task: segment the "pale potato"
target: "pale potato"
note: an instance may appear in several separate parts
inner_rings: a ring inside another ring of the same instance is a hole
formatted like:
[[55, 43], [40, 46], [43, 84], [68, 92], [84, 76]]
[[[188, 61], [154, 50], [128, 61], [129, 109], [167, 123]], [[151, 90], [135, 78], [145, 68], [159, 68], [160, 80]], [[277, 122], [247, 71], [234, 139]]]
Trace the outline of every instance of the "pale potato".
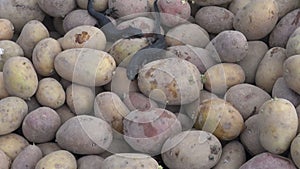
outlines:
[[14, 31], [14, 27], [10, 20], [6, 19], [0, 19], [0, 40], [11, 40], [13, 37]]
[[0, 136], [0, 150], [1, 150], [13, 161], [22, 150], [29, 145], [28, 141], [23, 137], [20, 135], [13, 133], [11, 133], [6, 135]]
[[35, 169], [52, 169], [57, 168], [58, 165], [60, 168], [71, 169], [77, 169], [77, 164], [74, 155], [69, 152], [65, 150], [59, 150], [54, 152], [53, 152], [45, 156], [41, 159], [38, 162], [35, 167]]

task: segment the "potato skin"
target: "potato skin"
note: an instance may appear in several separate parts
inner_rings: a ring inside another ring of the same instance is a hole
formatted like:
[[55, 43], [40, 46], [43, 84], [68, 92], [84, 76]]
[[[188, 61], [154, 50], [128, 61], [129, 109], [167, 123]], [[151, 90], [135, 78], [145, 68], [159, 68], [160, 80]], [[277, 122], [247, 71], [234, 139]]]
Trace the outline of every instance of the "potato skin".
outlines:
[[283, 77], [288, 87], [294, 91], [298, 94], [300, 94], [300, 78], [299, 73], [300, 55], [295, 55], [286, 59], [283, 64]]
[[1, 163], [0, 169], [10, 169], [11, 161], [11, 160], [1, 149], [0, 151], [0, 165]]
[[259, 139], [262, 146], [268, 151], [274, 154], [281, 154], [289, 148], [290, 144], [297, 133], [298, 127], [298, 119], [295, 107], [293, 105], [290, 101], [280, 98], [276, 98], [265, 102], [261, 107], [259, 113], [259, 119], [258, 123], [259, 127]]
[[[96, 11], [103, 11], [107, 9], [108, 5], [108, 0], [94, 0], [93, 6]], [[79, 8], [80, 7], [82, 9], [87, 9], [87, 7], [88, 1], [84, 0], [76, 0], [76, 2]]]
[[90, 15], [89, 15], [87, 10], [79, 9], [72, 11], [65, 16], [63, 22], [63, 28], [65, 32], [67, 32], [74, 28], [78, 26], [85, 25], [89, 25], [93, 26], [97, 24], [97, 20]]
[[10, 20], [6, 19], [0, 19], [0, 40], [11, 40], [13, 36], [14, 32], [14, 27]]
[[22, 122], [24, 118], [28, 112], [28, 107], [25, 101], [20, 98], [12, 96], [11, 97], [7, 97], [0, 100], [0, 108], [1, 106], [0, 113], [0, 122], [1, 120], [0, 127], [0, 135], [3, 135], [8, 134], [20, 127]]
[[174, 136], [169, 138], [164, 144], [162, 150], [162, 157], [163, 161], [169, 168], [176, 169], [181, 169], [185, 168], [194, 169], [209, 169], [216, 165], [220, 158], [222, 153], [222, 148], [221, 144], [217, 138], [211, 133], [199, 130], [192, 130], [190, 131], [185, 131], [178, 134]]
[[57, 168], [57, 166], [68, 169], [77, 169], [77, 165], [75, 157], [69, 152], [65, 150], [60, 150], [53, 152], [40, 159], [35, 167], [35, 169], [50, 169]]
[[14, 95], [24, 99], [27, 99], [34, 95], [37, 89], [38, 85], [38, 80], [37, 75], [32, 64], [30, 60], [24, 57], [18, 57], [20, 56], [16, 57], [13, 57], [8, 60], [5, 64], [3, 68], [3, 76], [5, 87], [7, 91], [10, 95]]
[[[89, 86], [101, 86], [106, 84], [111, 81], [112, 76], [115, 69], [116, 68], [116, 64], [112, 56], [105, 52], [93, 49], [85, 48], [75, 48], [71, 49], [65, 50], [57, 55], [54, 61], [54, 65], [55, 69], [60, 76], [65, 79], [82, 85]], [[85, 72], [90, 72], [88, 74]]]
[[0, 43], [0, 48], [2, 55], [1, 53], [0, 67], [0, 71], [4, 70], [3, 69], [3, 66], [6, 61], [11, 57], [18, 56], [24, 56], [24, 54], [23, 50], [16, 42], [9, 40], [1, 40]]
[[61, 150], [61, 149], [58, 145], [57, 143], [52, 142], [49, 142], [45, 143], [37, 144], [37, 145], [40, 149], [42, 153], [42, 155], [43, 157], [55, 151]]
[[288, 40], [286, 46], [286, 53], [287, 57], [289, 57], [295, 55], [300, 54], [300, 49], [299, 45], [300, 41], [300, 29], [297, 28], [291, 35]]
[[291, 155], [293, 161], [298, 168], [300, 165], [300, 158], [299, 153], [300, 155], [299, 151], [300, 145], [300, 135], [298, 134], [293, 140], [290, 147]]
[[144, 111], [148, 110], [152, 108], [158, 108], [158, 104], [154, 101], [142, 94], [138, 92], [128, 92], [130, 93], [126, 94], [125, 95], [122, 99], [122, 100], [129, 110], [132, 111], [137, 109], [138, 110]]
[[203, 0], [195, 0], [195, 3], [201, 6], [207, 6], [216, 5], [220, 5], [228, 3], [232, 1], [233, 0], [209, 0], [211, 1]]
[[82, 157], [77, 160], [77, 169], [101, 169], [102, 164], [104, 160], [103, 158], [97, 155], [87, 155]]
[[300, 95], [299, 95], [288, 87], [283, 77], [281, 77], [277, 79], [273, 86], [272, 93], [272, 97], [275, 98], [283, 98], [288, 100], [296, 107], [300, 102]]
[[39, 6], [44, 12], [53, 17], [65, 17], [66, 14], [70, 12], [75, 8], [76, 8], [76, 0], [55, 0], [51, 1], [43, 0], [37, 0]]
[[13, 161], [22, 150], [29, 145], [28, 141], [23, 137], [20, 135], [13, 133], [11, 133], [6, 135], [0, 136], [0, 150], [1, 150]]
[[35, 145], [30, 145], [25, 148], [24, 149], [24, 150], [20, 152], [13, 162], [11, 166], [11, 169], [22, 169], [26, 168], [31, 169], [31, 168], [33, 169], [37, 163], [42, 157], [42, 153], [39, 147]]

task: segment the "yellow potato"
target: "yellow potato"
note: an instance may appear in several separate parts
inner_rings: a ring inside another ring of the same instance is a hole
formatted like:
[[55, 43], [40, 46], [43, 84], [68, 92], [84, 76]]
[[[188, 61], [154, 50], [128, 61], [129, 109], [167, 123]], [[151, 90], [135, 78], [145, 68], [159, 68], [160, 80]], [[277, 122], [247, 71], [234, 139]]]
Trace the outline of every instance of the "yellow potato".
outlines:
[[23, 149], [29, 145], [28, 141], [23, 137], [17, 134], [11, 133], [6, 135], [0, 136], [0, 150], [1, 150], [12, 160], [14, 160], [17, 156]]
[[69, 152], [65, 150], [57, 150], [59, 151], [55, 151], [47, 155], [41, 159], [39, 161], [35, 167], [35, 169], [55, 169], [59, 167], [59, 168], [64, 169], [77, 169], [77, 165], [75, 157]]

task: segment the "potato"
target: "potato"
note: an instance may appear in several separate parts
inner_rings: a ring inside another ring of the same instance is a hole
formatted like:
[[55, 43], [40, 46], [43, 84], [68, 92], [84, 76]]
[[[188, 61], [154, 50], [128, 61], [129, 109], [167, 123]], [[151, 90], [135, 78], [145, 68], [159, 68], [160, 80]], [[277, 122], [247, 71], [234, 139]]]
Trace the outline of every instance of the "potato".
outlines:
[[45, 143], [37, 144], [37, 145], [40, 149], [42, 153], [43, 157], [55, 151], [61, 150], [61, 149], [58, 145], [57, 143], [52, 142], [49, 142]]
[[293, 161], [296, 165], [298, 168], [300, 165], [300, 151], [299, 153], [300, 144], [299, 137], [300, 139], [300, 134], [298, 134], [293, 140], [290, 147], [291, 155]]
[[222, 148], [221, 144], [217, 138], [213, 134], [203, 131], [199, 130], [191, 131], [185, 131], [178, 134], [168, 139], [164, 144], [162, 150], [162, 157], [163, 161], [169, 168], [176, 169], [181, 169], [185, 168], [194, 169], [209, 169], [216, 165], [220, 158], [222, 153]]
[[97, 20], [90, 15], [89, 15], [87, 10], [77, 9], [72, 11], [66, 15], [63, 21], [63, 28], [65, 32], [67, 32], [74, 28], [78, 26], [85, 25], [89, 25], [93, 26], [97, 24]]
[[200, 104], [196, 110], [197, 118], [196, 122], [195, 122], [194, 126], [196, 129], [200, 129], [214, 134], [217, 137], [222, 140], [232, 140], [237, 137], [238, 137], [244, 128], [244, 121], [241, 115], [238, 110], [234, 108], [231, 104], [226, 101], [222, 99], [214, 98], [216, 99], [211, 99], [204, 102]]
[[240, 84], [238, 84], [228, 89], [226, 93], [225, 94], [224, 99], [233, 105], [241, 114], [244, 120], [245, 120], [252, 115], [258, 113], [259, 109], [265, 101], [270, 100], [271, 98], [269, 94], [265, 91], [260, 88], [250, 84], [244, 83]]
[[105, 52], [93, 49], [85, 48], [77, 48], [65, 50], [57, 55], [54, 61], [55, 70], [61, 77], [65, 79], [82, 85], [91, 86], [101, 86], [106, 84], [111, 81], [112, 76], [113, 72], [116, 67], [116, 64], [112, 56]]
[[77, 160], [77, 169], [101, 169], [101, 166], [104, 160], [103, 158], [97, 155], [87, 155], [82, 157]]
[[71, 111], [77, 115], [85, 114], [89, 114], [93, 108], [94, 99], [95, 97], [93, 91], [89, 88], [84, 86], [73, 84], [66, 89], [66, 102], [69, 107]]
[[203, 84], [201, 82], [201, 77], [199, 72], [195, 65], [185, 60], [178, 58], [168, 58], [154, 61], [147, 64], [139, 71], [138, 80], [138, 84], [140, 91], [148, 97], [152, 99], [161, 103], [166, 103], [169, 105], [177, 105], [186, 104], [191, 102], [195, 100], [199, 97], [199, 91], [203, 88]]
[[39, 107], [33, 111], [28, 114], [24, 119], [22, 125], [22, 130], [23, 134], [26, 138], [28, 140], [35, 143], [42, 143], [50, 141], [54, 139], [56, 131], [57, 131], [61, 124], [61, 121], [59, 115], [52, 109], [48, 107]]
[[245, 75], [243, 70], [238, 64], [232, 63], [220, 63], [211, 67], [205, 72], [204, 77], [204, 83], [205, 89], [206, 89], [211, 92], [218, 95], [222, 95], [225, 94], [226, 90], [231, 87], [237, 84], [243, 83], [245, 80]]
[[115, 132], [114, 131], [113, 136], [114, 138], [111, 144], [106, 150], [106, 151], [100, 154], [101, 157], [106, 158], [114, 154], [121, 153], [127, 153], [136, 152], [136, 151], [132, 149], [132, 148], [124, 139], [122, 134]]
[[147, 12], [150, 12], [150, 6], [147, 0], [133, 1], [114, 0], [108, 0], [108, 8], [113, 8], [117, 10], [116, 13], [121, 19], [130, 19], [134, 18], [138, 16], [143, 16], [147, 15]]
[[230, 169], [239, 168], [246, 160], [246, 154], [243, 146], [240, 142], [236, 141], [231, 141], [223, 147], [221, 157], [218, 163], [212, 168], [215, 169]]
[[[14, 26], [14, 28], [16, 32], [20, 32], [25, 24], [31, 20], [37, 20], [41, 21], [43, 20], [45, 15], [41, 9], [39, 7], [37, 1], [39, 0], [29, 0], [31, 1], [25, 0], [16, 1], [6, 0], [2, 0], [0, 3], [0, 14], [1, 18], [4, 18], [9, 20]], [[17, 13], [15, 12], [18, 11]]]
[[257, 68], [260, 62], [263, 58], [265, 54], [268, 50], [268, 47], [264, 42], [260, 41], [248, 41], [248, 50], [247, 54], [241, 61], [237, 62], [242, 68], [244, 70], [245, 76], [245, 82], [249, 83], [254, 84], [255, 80], [255, 76], [256, 74]]
[[206, 47], [207, 50], [209, 50], [213, 58], [218, 62], [230, 62], [234, 63], [240, 61], [247, 55], [248, 51], [248, 43], [246, 38], [241, 32], [232, 30], [227, 30], [220, 33], [214, 38], [212, 40]]
[[12, 96], [11, 97], [7, 97], [0, 100], [0, 108], [1, 106], [0, 113], [0, 122], [1, 120], [0, 127], [0, 135], [3, 135], [8, 134], [14, 131], [20, 127], [22, 122], [24, 118], [28, 112], [28, 107], [25, 101], [20, 98]]
[[88, 48], [100, 50], [105, 50], [106, 40], [105, 34], [98, 28], [90, 25], [82, 25], [80, 26], [75, 27], [67, 32], [64, 36], [61, 41], [61, 45], [63, 49], [64, 50], [74, 48]]
[[3, 66], [6, 61], [11, 57], [18, 56], [24, 56], [24, 54], [23, 50], [16, 42], [8, 40], [1, 40], [0, 43], [0, 71], [4, 70], [3, 69]]
[[210, 33], [218, 34], [219, 33], [226, 30], [231, 30], [233, 27], [233, 22], [234, 14], [230, 11], [225, 8], [214, 6], [209, 6], [199, 9], [195, 16], [195, 20], [198, 25], [199, 23], [199, 25]]
[[11, 161], [11, 160], [1, 149], [0, 151], [0, 165], [1, 163], [0, 169], [10, 169]]
[[111, 125], [113, 129], [120, 133], [123, 133], [123, 123], [122, 123], [125, 116], [130, 112], [126, 106], [122, 101], [119, 96], [112, 92], [102, 92], [97, 95], [95, 99], [94, 108], [95, 116], [102, 119], [106, 121]]
[[0, 100], [4, 98], [9, 96], [9, 95], [6, 89], [5, 88], [3, 76], [3, 72], [0, 72]]
[[59, 82], [53, 78], [49, 78], [51, 77], [47, 78], [44, 78], [39, 81], [38, 88], [36, 92], [36, 97], [38, 102], [43, 106], [45, 106], [55, 109], [63, 105], [65, 101], [65, 92], [63, 88]]
[[280, 20], [275, 27], [271, 33], [269, 37], [269, 43], [270, 47], [286, 47], [287, 42], [290, 36], [295, 30], [297, 28], [300, 26], [300, 22], [298, 22], [298, 14], [300, 11], [300, 9], [295, 9], [287, 14], [283, 17]]
[[268, 50], [268, 51], [263, 58], [258, 66], [256, 73], [255, 80], [256, 86], [261, 88], [270, 93], [271, 93], [274, 84], [277, 79], [283, 75], [283, 62], [284, 62], [286, 58], [285, 49], [280, 47], [275, 47]]
[[62, 50], [59, 42], [56, 40], [52, 38], [45, 38], [37, 43], [33, 50], [32, 57], [32, 61], [35, 69], [39, 75], [45, 76], [49, 76], [53, 74], [55, 70], [54, 69], [54, 60], [57, 54], [59, 54]]
[[48, 31], [46, 27], [40, 21], [36, 20], [31, 20], [25, 24], [21, 32], [21, 33], [16, 41], [17, 44], [21, 46], [24, 52], [24, 55], [29, 58], [33, 57], [32, 56], [32, 53], [35, 46], [40, 40], [47, 38], [50, 36]]
[[10, 20], [6, 19], [0, 19], [0, 40], [11, 40], [13, 37], [14, 31], [14, 27]]
[[281, 77], [277, 79], [273, 86], [272, 93], [272, 97], [275, 98], [275, 97], [279, 98], [283, 98], [288, 100], [296, 107], [300, 102], [300, 96], [295, 92], [288, 87], [283, 77]]
[[20, 135], [13, 133], [11, 133], [6, 135], [0, 136], [0, 150], [1, 150], [13, 161], [22, 150], [29, 145], [28, 141], [23, 137]]
[[119, 154], [115, 154], [108, 157], [102, 162], [101, 169], [123, 168], [141, 168], [154, 169], [158, 169], [159, 167], [157, 161], [150, 156], [146, 154], [136, 153], [117, 153]]
[[75, 115], [65, 103], [64, 105], [55, 110], [60, 117], [61, 121], [61, 125], [62, 124], [69, 119], [75, 116]]
[[206, 70], [217, 63], [214, 59], [209, 56], [209, 51], [205, 49], [188, 45], [179, 45], [177, 46], [172, 46], [167, 48], [167, 52], [168, 51], [172, 54], [178, 57], [186, 60], [192, 63], [196, 66], [200, 73], [205, 73]]
[[58, 168], [71, 169], [77, 169], [77, 165], [75, 157], [69, 152], [64, 150], [60, 150], [51, 153], [47, 155], [40, 160], [38, 162], [36, 166], [35, 165], [35, 169], [54, 169], [60, 167]]
[[195, 0], [195, 3], [201, 6], [207, 6], [216, 5], [220, 5], [228, 3], [232, 1], [233, 0], [209, 0], [211, 1], [203, 0]]
[[[107, 9], [108, 7], [108, 0], [94, 0], [93, 4], [93, 8], [97, 11], [103, 11]], [[87, 7], [88, 1], [86, 0], [76, 0], [78, 7], [80, 7], [82, 9], [87, 9]]]
[[278, 18], [278, 12], [279, 12], [277, 4], [275, 0], [254, 0], [250, 2], [245, 6], [245, 7], [239, 10], [236, 14], [234, 18], [233, 25], [234, 29], [241, 32], [245, 35], [248, 40], [255, 40], [260, 39], [264, 37], [270, 33], [275, 26], [277, 22]]
[[[203, 48], [209, 43], [209, 36], [206, 30], [199, 26], [199, 25], [191, 23], [187, 23], [185, 24], [181, 24], [169, 30], [166, 35], [166, 41], [169, 46], [183, 45], [187, 44], [193, 46]], [[189, 30], [187, 33], [186, 30]], [[196, 34], [197, 36], [194, 35]]]
[[298, 119], [295, 107], [293, 105], [290, 101], [280, 98], [276, 98], [265, 102], [261, 107], [259, 113], [259, 119], [258, 123], [259, 127], [259, 139], [262, 146], [268, 151], [274, 154], [280, 154], [286, 151], [289, 147], [294, 137], [296, 136], [298, 127]]
[[278, 14], [280, 18], [284, 16], [291, 11], [300, 7], [300, 2], [296, 0], [275, 0], [277, 4], [279, 10], [279, 14]]
[[252, 1], [250, 0], [232, 0], [228, 7], [229, 10], [235, 15], [238, 11], [244, 7], [250, 2]]
[[[109, 124], [103, 120], [92, 116], [84, 115], [80, 115], [72, 118], [65, 122], [59, 129], [56, 134], [56, 141], [61, 148], [77, 154], [98, 154], [104, 152], [104, 150], [108, 148], [112, 141], [112, 130]], [[98, 130], [100, 132], [94, 132]]]
[[128, 92], [130, 93], [126, 94], [125, 95], [122, 99], [122, 100], [129, 110], [132, 111], [138, 109], [136, 110], [144, 111], [148, 110], [152, 108], [158, 108], [158, 104], [156, 102], [142, 94], [138, 92]]
[[123, 121], [124, 131], [124, 138], [127, 143], [135, 150], [146, 154], [155, 155], [160, 154], [162, 146], [166, 140], [170, 137], [175, 135], [181, 132], [182, 128], [180, 123], [177, 119], [175, 115], [171, 112], [167, 110], [159, 108], [153, 108], [146, 111], [142, 111], [136, 110], [131, 112], [125, 117]]
[[296, 169], [295, 165], [293, 164], [291, 160], [282, 156], [281, 156], [266, 152], [267, 153], [262, 153], [255, 156], [242, 165], [239, 169], [252, 169], [256, 168], [263, 169], [271, 169], [269, 168], [276, 169]]
[[297, 28], [291, 35], [288, 40], [286, 46], [286, 53], [287, 57], [289, 57], [295, 55], [300, 54], [300, 49], [299, 45], [300, 41], [300, 29]]
[[64, 17], [75, 8], [76, 8], [76, 0], [66, 0], [68, 1], [62, 0], [55, 0], [51, 1], [43, 0], [37, 0], [39, 7], [47, 14], [53, 17]]
[[300, 82], [299, 69], [300, 59], [300, 55], [295, 55], [288, 58], [284, 61], [283, 68], [283, 77], [288, 87], [294, 91], [298, 94], [300, 94]]
[[42, 157], [42, 153], [39, 147], [35, 145], [28, 145], [24, 150], [20, 152], [13, 162], [11, 166], [11, 169], [22, 169], [27, 168], [29, 169], [34, 168], [37, 163]]
[[258, 127], [259, 116], [260, 115], [256, 114], [251, 116], [245, 121], [245, 128], [240, 135], [240, 139], [245, 148], [250, 155], [256, 155], [262, 153], [266, 151], [261, 145], [259, 138], [259, 125]]

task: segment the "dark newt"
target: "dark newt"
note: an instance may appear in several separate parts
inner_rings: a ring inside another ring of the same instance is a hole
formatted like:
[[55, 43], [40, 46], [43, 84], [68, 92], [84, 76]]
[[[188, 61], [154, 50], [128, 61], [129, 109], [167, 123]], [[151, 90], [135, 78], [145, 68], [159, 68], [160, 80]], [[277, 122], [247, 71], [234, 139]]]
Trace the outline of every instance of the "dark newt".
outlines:
[[[106, 36], [107, 40], [113, 42], [119, 39], [126, 38], [135, 38], [142, 37], [142, 32], [140, 29], [130, 26], [124, 29], [117, 29], [110, 19], [106, 17], [106, 15], [100, 12], [95, 11], [95, 10], [93, 7], [93, 0], [88, 0], [88, 5], [87, 7], [88, 13], [96, 19], [98, 23], [98, 25]], [[111, 11], [114, 12], [114, 10]]]
[[163, 58], [165, 51], [166, 50], [164, 50], [167, 46], [164, 35], [161, 34], [160, 27], [160, 15], [157, 3], [157, 0], [155, 0], [154, 4], [155, 16], [155, 22], [154, 35], [153, 35], [155, 39], [151, 44], [141, 49], [134, 54], [127, 67], [127, 76], [129, 80], [131, 80], [135, 79], [136, 75], [137, 75], [139, 70], [146, 64], [153, 61]]

